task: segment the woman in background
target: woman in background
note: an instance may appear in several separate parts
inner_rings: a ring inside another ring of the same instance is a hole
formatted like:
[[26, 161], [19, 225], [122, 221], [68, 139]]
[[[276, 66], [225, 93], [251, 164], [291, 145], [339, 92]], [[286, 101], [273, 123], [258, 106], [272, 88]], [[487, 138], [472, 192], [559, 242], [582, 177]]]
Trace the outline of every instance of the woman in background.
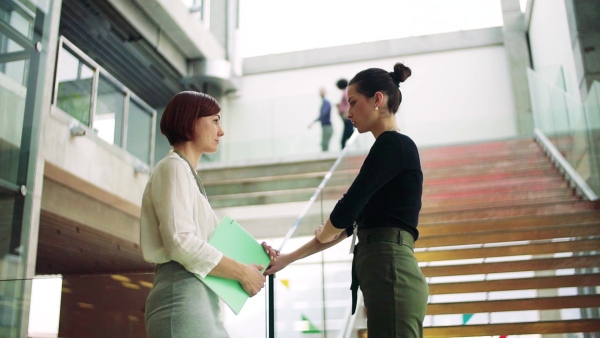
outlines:
[[267, 274], [275, 273], [295, 261], [335, 245], [354, 232], [360, 240], [354, 249], [352, 273], [353, 313], [356, 305], [356, 293], [360, 284], [368, 314], [367, 326], [369, 338], [423, 338], [423, 322], [426, 310], [429, 288], [414, 255], [414, 244], [419, 234], [417, 227], [421, 204], [423, 178], [418, 150], [414, 142], [398, 130], [395, 115], [403, 98], [398, 86], [411, 75], [411, 69], [398, 62], [391, 73], [374, 67], [357, 73], [348, 86], [349, 118], [360, 133], [371, 132], [376, 139], [355, 179], [344, 196], [338, 201], [325, 224], [316, 230], [314, 238], [295, 251], [280, 256], [267, 270]]
[[347, 117], [349, 108], [350, 106], [348, 102], [348, 93], [347, 89], [348, 85], [348, 81], [345, 79], [341, 79], [337, 81], [336, 85], [338, 89], [342, 90], [342, 94], [341, 101], [337, 105], [338, 112], [344, 124], [344, 127], [341, 140], [341, 149], [344, 149], [347, 141], [350, 138], [354, 131], [354, 128], [351, 120]]

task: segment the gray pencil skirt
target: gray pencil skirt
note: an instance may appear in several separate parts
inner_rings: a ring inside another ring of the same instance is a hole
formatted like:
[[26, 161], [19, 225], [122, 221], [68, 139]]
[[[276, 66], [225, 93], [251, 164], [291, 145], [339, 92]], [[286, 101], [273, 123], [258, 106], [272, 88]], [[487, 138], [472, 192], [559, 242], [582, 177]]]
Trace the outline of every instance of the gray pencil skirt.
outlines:
[[228, 338], [229, 336], [219, 316], [220, 309], [218, 296], [196, 277], [177, 262], [172, 261], [157, 266], [153, 287], [146, 301], [145, 316], [146, 330], [149, 338]]

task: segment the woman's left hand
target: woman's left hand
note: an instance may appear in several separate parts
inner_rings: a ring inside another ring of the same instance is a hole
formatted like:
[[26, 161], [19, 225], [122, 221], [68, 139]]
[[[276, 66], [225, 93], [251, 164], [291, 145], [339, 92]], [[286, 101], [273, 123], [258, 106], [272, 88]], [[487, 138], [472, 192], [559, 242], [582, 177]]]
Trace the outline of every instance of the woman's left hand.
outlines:
[[271, 261], [272, 262], [276, 261], [278, 256], [280, 255], [280, 253], [279, 251], [274, 249], [265, 242], [260, 243], [263, 247], [265, 251], [269, 256]]

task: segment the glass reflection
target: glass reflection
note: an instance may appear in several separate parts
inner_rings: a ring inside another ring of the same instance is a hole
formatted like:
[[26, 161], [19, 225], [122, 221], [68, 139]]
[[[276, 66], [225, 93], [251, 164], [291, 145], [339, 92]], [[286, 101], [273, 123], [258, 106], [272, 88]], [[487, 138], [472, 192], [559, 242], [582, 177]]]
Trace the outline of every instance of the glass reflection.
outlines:
[[101, 74], [99, 78], [98, 87], [98, 92], [96, 108], [93, 125], [95, 131], [100, 138], [111, 144], [122, 145], [123, 113], [126, 94], [104, 76]]
[[128, 124], [127, 133], [127, 141], [126, 150], [130, 153], [148, 163], [150, 163], [151, 157], [151, 144], [147, 141], [151, 139], [153, 122], [151, 113], [133, 100], [130, 100], [127, 126]]
[[57, 66], [57, 94], [56, 105], [61, 109], [89, 127], [90, 123], [91, 103], [94, 72], [91, 67], [86, 64], [67, 49], [62, 47], [59, 56], [59, 62]]

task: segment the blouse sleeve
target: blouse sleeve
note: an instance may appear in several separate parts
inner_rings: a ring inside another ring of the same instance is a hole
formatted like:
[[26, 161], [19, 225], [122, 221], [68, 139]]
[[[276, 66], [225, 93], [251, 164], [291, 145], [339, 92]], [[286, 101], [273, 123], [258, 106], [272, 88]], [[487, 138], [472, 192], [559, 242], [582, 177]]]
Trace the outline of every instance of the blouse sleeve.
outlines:
[[197, 185], [191, 184], [191, 175], [189, 167], [175, 159], [168, 162], [153, 174], [153, 188], [151, 197], [159, 223], [159, 230], [166, 253], [170, 259], [179, 262], [189, 271], [205, 277], [221, 260], [224, 255], [205, 240], [207, 234], [198, 233], [200, 228], [194, 221], [198, 219], [214, 222], [214, 213], [201, 206], [199, 210], [200, 215], [196, 218], [194, 214], [194, 196]]
[[402, 150], [401, 145], [391, 133], [382, 133], [372, 147], [363, 164], [357, 176], [347, 191], [337, 203], [330, 215], [330, 220], [335, 227], [341, 229], [347, 229], [348, 234], [352, 233], [350, 229], [364, 207], [375, 193], [388, 182], [402, 171], [403, 166], [402, 159]]

